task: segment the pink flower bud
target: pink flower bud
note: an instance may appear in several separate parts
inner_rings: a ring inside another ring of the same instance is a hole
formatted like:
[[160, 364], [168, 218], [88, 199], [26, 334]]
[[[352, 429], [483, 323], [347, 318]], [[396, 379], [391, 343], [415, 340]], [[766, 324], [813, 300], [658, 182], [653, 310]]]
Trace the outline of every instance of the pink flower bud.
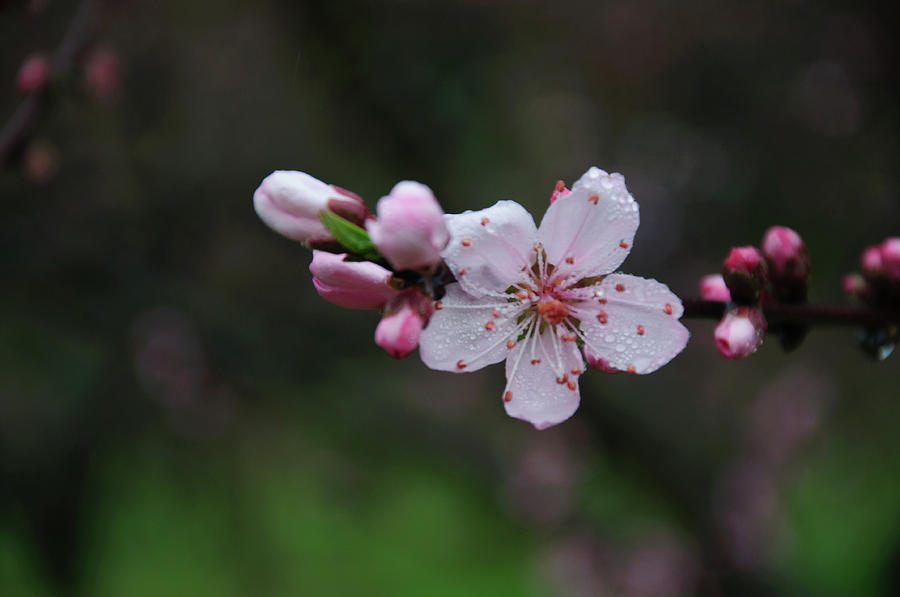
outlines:
[[845, 293], [852, 296], [859, 296], [863, 295], [867, 292], [868, 288], [866, 281], [862, 276], [856, 273], [846, 274], [842, 279], [842, 288]]
[[253, 198], [255, 211], [268, 226], [286, 237], [306, 243], [323, 242], [334, 240], [320, 220], [318, 214], [326, 209], [360, 224], [367, 213], [365, 205], [360, 198], [323, 182], [305, 173], [297, 171], [275, 171], [264, 179], [255, 192]]
[[867, 277], [875, 277], [881, 274], [883, 268], [881, 246], [873, 246], [867, 247], [863, 252], [860, 259], [860, 265], [863, 272]]
[[449, 232], [444, 222], [442, 210], [432, 192], [427, 186], [411, 181], [403, 181], [394, 186], [389, 195], [381, 198], [377, 205], [377, 220], [366, 221], [366, 227], [374, 244], [379, 251], [396, 270], [411, 269], [416, 270], [429, 269], [440, 261], [441, 252], [449, 240]]
[[102, 102], [108, 101], [114, 97], [118, 91], [121, 77], [121, 60], [115, 51], [107, 47], [101, 47], [92, 52], [85, 62], [84, 83], [87, 92], [95, 99]]
[[892, 237], [885, 240], [880, 247], [881, 251], [881, 258], [882, 266], [887, 276], [895, 281], [900, 281], [900, 237]]
[[762, 342], [767, 324], [762, 312], [758, 309], [746, 306], [738, 306], [727, 311], [715, 329], [714, 337], [718, 351], [723, 356], [730, 359], [736, 359], [745, 357], [754, 352]]
[[38, 53], [30, 56], [23, 62], [17, 74], [16, 83], [18, 91], [25, 95], [31, 95], [40, 92], [46, 85], [50, 75], [51, 69], [50, 62], [46, 54]]
[[808, 275], [810, 267], [810, 258], [806, 247], [800, 235], [792, 229], [782, 226], [772, 226], [765, 233], [761, 245], [762, 253], [766, 260], [773, 277], [784, 278], [805, 279]]
[[709, 274], [701, 278], [699, 285], [700, 294], [702, 299], [712, 301], [727, 302], [731, 302], [731, 296], [722, 274]]
[[751, 304], [759, 300], [760, 293], [766, 282], [767, 277], [766, 264], [760, 251], [752, 246], [732, 248], [723, 265], [723, 277], [733, 300], [740, 303]]
[[410, 303], [404, 301], [398, 310], [385, 314], [375, 330], [375, 343], [395, 358], [402, 358], [416, 349], [424, 324], [422, 317]]
[[556, 183], [556, 184], [550, 198], [550, 202], [551, 206], [557, 199], [567, 196], [571, 191], [566, 187], [564, 182], [561, 180]]
[[310, 271], [313, 276], [313, 283], [319, 295], [326, 300], [339, 306], [352, 309], [381, 309], [391, 299], [399, 293], [387, 284], [391, 274], [388, 270], [374, 263], [366, 261], [354, 262], [345, 260], [346, 254], [335, 254], [322, 251], [313, 251], [313, 259], [310, 265]]

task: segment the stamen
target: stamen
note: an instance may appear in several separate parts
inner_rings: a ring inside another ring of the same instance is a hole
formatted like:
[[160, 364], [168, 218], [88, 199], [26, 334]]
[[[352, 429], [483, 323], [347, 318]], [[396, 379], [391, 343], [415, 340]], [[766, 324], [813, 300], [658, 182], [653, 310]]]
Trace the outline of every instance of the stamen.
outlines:
[[462, 361], [464, 360], [458, 360], [456, 364], [457, 368], [461, 370], [466, 368], [467, 365]]
[[492, 312], [492, 316], [495, 318], [499, 318], [499, 311], [498, 313], [497, 309], [493, 309]]
[[471, 239], [467, 238], [463, 239], [462, 238], [461, 245], [465, 247], [469, 247], [471, 244]]
[[674, 312], [673, 311], [671, 304], [666, 304], [663, 309], [664, 313], [670, 315]]
[[578, 368], [573, 368], [572, 367], [571, 372], [573, 375], [580, 375], [582, 372], [582, 370]]
[[467, 273], [467, 269], [465, 268], [463, 268], [458, 271], [458, 275], [461, 276], [465, 275]]
[[596, 205], [597, 205], [599, 200], [599, 196], [597, 195], [590, 195], [588, 199], [589, 201], [590, 202]]
[[561, 192], [565, 189], [565, 185], [564, 181], [561, 180], [557, 181], [557, 182], [555, 187], [557, 192]]
[[565, 373], [562, 377], [558, 377], [556, 378], [556, 382], [561, 385], [566, 383], [568, 381], [568, 377]]
[[633, 365], [629, 365], [626, 369], [626, 371], [628, 374], [632, 374], [632, 375], [636, 373], [636, 370], [634, 366]]
[[512, 349], [516, 344], [516, 341], [512, 340], [508, 340], [506, 344], [506, 345], [508, 349]]
[[491, 220], [487, 217], [483, 217], [480, 222], [482, 226], [486, 226], [489, 222]]
[[489, 321], [483, 325], [486, 330], [491, 330], [493, 329], [495, 324], [494, 321]]
[[576, 388], [576, 383], [571, 381], [568, 381], [567, 384], [568, 389], [569, 389], [574, 391]]
[[532, 358], [530, 362], [532, 365], [536, 365], [540, 363], [541, 363], [541, 359], [537, 358], [533, 359]]
[[443, 304], [442, 301], [439, 300], [434, 303], [434, 309], [436, 310], [440, 310], [443, 308]]
[[645, 332], [644, 326], [639, 324], [638, 326], [637, 324], [637, 334], [643, 336]]
[[625, 240], [621, 240], [619, 244], [619, 247], [626, 249], [630, 246], [628, 244]]
[[606, 325], [608, 321], [608, 317], [605, 311], [599, 311], [596, 316], [597, 320], [602, 324]]
[[568, 264], [573, 264], [574, 262], [574, 257], [570, 256], [565, 258], [565, 262]]
[[618, 292], [622, 292], [625, 290], [625, 286], [623, 284], [619, 283], [617, 285], [616, 283], [615, 290]]
[[503, 396], [503, 398], [504, 402], [508, 402], [511, 401], [512, 397], [512, 392], [510, 391], [506, 391]]

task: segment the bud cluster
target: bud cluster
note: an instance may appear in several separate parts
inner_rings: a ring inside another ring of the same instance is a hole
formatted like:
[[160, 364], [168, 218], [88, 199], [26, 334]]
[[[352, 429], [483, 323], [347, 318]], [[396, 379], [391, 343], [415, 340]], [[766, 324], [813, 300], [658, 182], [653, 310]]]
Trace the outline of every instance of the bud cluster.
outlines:
[[442, 210], [429, 187], [412, 181], [399, 182], [376, 206], [377, 218], [370, 213], [361, 197], [337, 186], [325, 183], [305, 173], [296, 171], [275, 171], [263, 180], [253, 196], [254, 208], [261, 219], [274, 231], [314, 249], [310, 269], [315, 287], [320, 296], [339, 306], [352, 309], [379, 309], [383, 316], [375, 331], [375, 342], [393, 357], [401, 358], [416, 349], [421, 333], [433, 313], [433, 300], [439, 298], [442, 291], [441, 251], [450, 239]]
[[[860, 256], [860, 265], [861, 273], [852, 273], [845, 275], [842, 281], [843, 291], [871, 307], [897, 313], [900, 309], [900, 237], [889, 237], [879, 244], [867, 247]], [[861, 347], [868, 353], [878, 359], [883, 359], [891, 353], [898, 337], [898, 331], [895, 325], [869, 327], [860, 338]]]
[[[700, 284], [700, 296], [706, 300], [728, 303], [729, 307], [715, 330], [716, 347], [723, 356], [733, 359], [745, 357], [754, 352], [762, 342], [769, 327], [763, 314], [763, 306], [771, 303], [800, 304], [807, 300], [807, 282], [811, 266], [809, 254], [801, 237], [795, 230], [782, 226], [773, 226], [766, 231], [759, 246], [733, 247], [724, 262], [721, 275], [713, 274], [702, 277]], [[785, 351], [795, 348], [807, 333], [807, 327], [795, 324], [779, 324], [768, 330], [777, 334]]]

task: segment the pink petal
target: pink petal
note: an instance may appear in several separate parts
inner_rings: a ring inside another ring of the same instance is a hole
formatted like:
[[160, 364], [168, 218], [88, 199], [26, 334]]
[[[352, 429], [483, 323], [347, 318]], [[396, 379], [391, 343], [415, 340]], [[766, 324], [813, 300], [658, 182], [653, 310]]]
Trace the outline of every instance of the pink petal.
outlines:
[[544, 333], [536, 337], [530, 337], [515, 347], [506, 362], [507, 385], [504, 394], [504, 405], [509, 416], [530, 422], [538, 429], [543, 429], [559, 423], [571, 417], [577, 409], [580, 401], [578, 379], [584, 368], [584, 362], [576, 343], [563, 341], [550, 329], [545, 329]]
[[374, 263], [366, 261], [345, 261], [346, 254], [334, 254], [323, 251], [313, 250], [313, 259], [309, 268], [313, 276], [313, 283], [320, 296], [331, 303], [350, 309], [381, 309], [387, 301], [397, 295], [398, 291], [387, 285], [392, 272]]
[[516, 321], [519, 309], [504, 301], [468, 295], [458, 284], [451, 284], [442, 300], [437, 302], [429, 323], [419, 339], [420, 355], [425, 365], [433, 369], [455, 372], [470, 372], [503, 360], [515, 344], [521, 326]]
[[650, 373], [670, 361], [685, 347], [690, 333], [678, 320], [683, 311], [680, 299], [663, 284], [656, 281], [623, 274], [613, 274], [606, 277], [600, 285], [592, 288], [601, 294], [578, 305], [577, 312], [586, 341], [586, 348], [593, 358], [602, 358], [613, 368], [636, 373]]
[[625, 187], [623, 177], [618, 174], [609, 175], [598, 168], [593, 167], [573, 185], [571, 193], [556, 200], [548, 209], [540, 225], [539, 236], [547, 253], [549, 263], [554, 264], [559, 272], [564, 274], [599, 275], [613, 271], [622, 263], [629, 252], [639, 223], [638, 205]]
[[537, 230], [530, 214], [520, 205], [512, 201], [500, 201], [493, 206], [479, 211], [471, 211], [446, 216], [452, 239], [442, 253], [443, 258], [466, 292], [476, 296], [501, 296], [509, 286], [520, 280], [528, 280], [521, 267], [529, 268], [534, 262], [534, 245], [537, 238]]

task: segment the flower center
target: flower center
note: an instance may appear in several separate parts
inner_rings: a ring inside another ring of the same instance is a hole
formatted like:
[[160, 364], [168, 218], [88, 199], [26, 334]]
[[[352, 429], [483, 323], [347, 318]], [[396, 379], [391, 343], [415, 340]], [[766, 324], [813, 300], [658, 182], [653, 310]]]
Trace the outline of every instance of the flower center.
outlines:
[[551, 325], [557, 325], [563, 321], [568, 315], [568, 309], [565, 303], [555, 298], [548, 296], [544, 296], [537, 302], [537, 311], [538, 315]]

